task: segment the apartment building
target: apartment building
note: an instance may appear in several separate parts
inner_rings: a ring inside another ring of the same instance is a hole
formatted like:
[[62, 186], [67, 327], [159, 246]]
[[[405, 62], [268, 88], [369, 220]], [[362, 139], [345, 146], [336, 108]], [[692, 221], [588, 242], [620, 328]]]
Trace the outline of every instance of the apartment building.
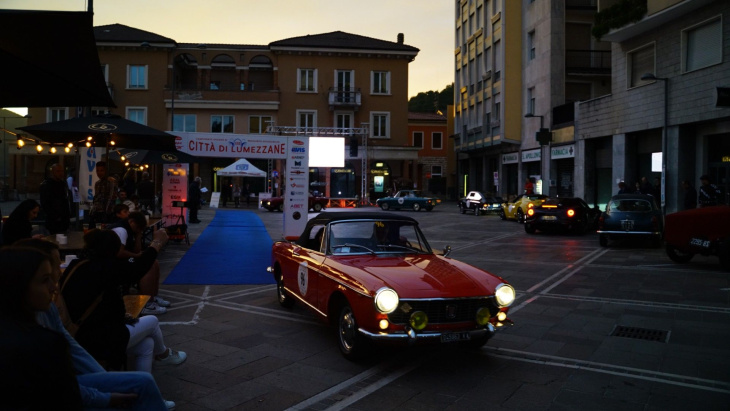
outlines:
[[455, 180], [453, 139], [449, 139], [447, 124], [448, 120], [446, 115], [439, 113], [408, 112], [408, 133], [411, 138], [412, 146], [418, 149], [417, 170], [415, 174], [416, 178], [413, 185], [417, 188], [429, 194], [443, 198], [455, 196]]
[[[526, 177], [534, 177], [537, 182], [537, 190], [545, 194], [565, 196], [577, 195], [575, 184], [574, 102], [586, 100], [605, 94], [610, 91], [610, 44], [596, 40], [590, 35], [597, 6], [596, 0], [559, 0], [550, 2], [531, 0], [456, 0], [455, 5], [455, 147], [458, 158], [458, 174], [466, 186], [460, 189], [494, 192], [506, 198], [520, 193]], [[552, 132], [552, 142], [542, 146], [536, 137], [541, 128]]]
[[[664, 201], [667, 213], [682, 210], [683, 194], [680, 181], [686, 179], [697, 188], [700, 175], [707, 174], [723, 189], [726, 204], [730, 202], [730, 103], [726, 95], [730, 82], [730, 3], [723, 0], [647, 0], [645, 15], [638, 21], [612, 29], [601, 38], [612, 43], [612, 78], [610, 94], [576, 104], [576, 194], [602, 204], [616, 191], [618, 181], [625, 181], [631, 185], [642, 177], [664, 179]], [[616, 2], [601, 2], [602, 11]]]
[[[267, 133], [341, 136], [346, 138], [346, 164], [341, 168], [309, 170], [311, 187], [332, 197], [352, 198], [360, 195], [363, 187], [372, 180], [378, 163], [389, 169], [389, 179], [413, 179], [419, 150], [411, 146], [407, 128], [408, 65], [418, 54], [419, 49], [405, 44], [403, 34], [394, 35], [393, 42], [338, 31], [279, 40], [266, 45], [181, 43], [157, 34], [118, 24], [94, 28], [101, 64], [116, 108], [94, 107], [92, 112], [105, 110], [162, 130], [214, 133], [249, 134]], [[75, 107], [54, 107], [42, 109], [31, 109], [34, 123], [57, 120], [77, 115]], [[194, 173], [202, 176], [206, 185], [213, 187], [214, 171], [229, 164], [231, 159], [201, 158]], [[255, 159], [254, 164], [270, 171], [284, 169], [275, 163]], [[269, 187], [255, 187], [262, 182], [251, 181], [253, 190], [262, 191]], [[274, 187], [277, 180], [269, 178]]]

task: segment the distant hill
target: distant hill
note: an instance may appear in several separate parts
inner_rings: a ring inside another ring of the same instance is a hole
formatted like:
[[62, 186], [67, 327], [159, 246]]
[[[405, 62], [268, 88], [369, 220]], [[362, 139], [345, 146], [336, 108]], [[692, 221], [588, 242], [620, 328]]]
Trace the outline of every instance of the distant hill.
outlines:
[[445, 113], [448, 105], [453, 105], [454, 99], [453, 84], [449, 84], [441, 92], [437, 91], [419, 92], [416, 96], [411, 98], [408, 103], [408, 108], [409, 112], [413, 112], [434, 113], [438, 111]]

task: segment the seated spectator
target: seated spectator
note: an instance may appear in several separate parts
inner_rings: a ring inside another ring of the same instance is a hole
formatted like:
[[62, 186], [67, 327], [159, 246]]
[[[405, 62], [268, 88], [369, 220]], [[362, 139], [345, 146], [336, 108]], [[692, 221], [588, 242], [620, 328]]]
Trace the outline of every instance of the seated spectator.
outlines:
[[12, 211], [7, 220], [3, 225], [2, 230], [2, 244], [6, 247], [21, 239], [34, 237], [39, 238], [45, 237], [41, 234], [32, 235], [32, 221], [37, 218], [41, 206], [34, 199], [27, 199], [22, 202]]
[[132, 200], [128, 198], [127, 193], [124, 189], [119, 191], [117, 202], [118, 200], [118, 205], [125, 204], [128, 208], [129, 212], [136, 211], [136, 210], [135, 206]]
[[130, 210], [127, 204], [118, 204], [113, 207], [114, 214], [110, 221], [111, 222], [104, 227], [110, 229], [121, 225], [125, 221], [126, 221], [130, 213]]
[[35, 320], [35, 310], [49, 310], [53, 296], [58, 290], [49, 256], [37, 250], [10, 246], [0, 250], [0, 326], [2, 333], [0, 339], [0, 399], [2, 409], [45, 410], [57, 409], [82, 410], [81, 396], [69, 353], [69, 344], [61, 334], [41, 327]]
[[[78, 383], [84, 408], [130, 408], [136, 410], [155, 410], [164, 411], [174, 408], [175, 402], [163, 400], [161, 395], [152, 375], [144, 372], [107, 372], [65, 329], [56, 304], [50, 304], [49, 310], [36, 310], [36, 321], [45, 328], [63, 335], [70, 346], [71, 359]], [[58, 245], [50, 241], [39, 239], [24, 239], [15, 244], [20, 247], [34, 248], [49, 255], [55, 282], [60, 278], [60, 257]]]
[[[125, 259], [140, 257], [142, 250], [142, 243], [144, 232], [146, 229], [146, 217], [140, 212], [134, 212], [129, 214], [128, 218], [119, 222], [118, 226], [112, 229], [119, 237], [124, 247], [118, 254], [118, 258]], [[152, 297], [143, 310], [141, 314], [164, 314], [172, 303], [159, 297], [159, 292], [160, 270], [158, 262], [156, 258], [150, 269], [140, 280], [138, 284], [138, 289], [141, 294], [148, 295]]]
[[[118, 235], [110, 230], [93, 229], [84, 235], [86, 257], [81, 260], [73, 260], [65, 271], [61, 280], [62, 293], [71, 320], [79, 326], [75, 338], [95, 359], [110, 369], [121, 369], [129, 354], [128, 369], [151, 372], [153, 362], [160, 364], [179, 364], [185, 361], [186, 353], [174, 351], [165, 346], [161, 331], [156, 316], [146, 316], [131, 320], [127, 315], [120, 287], [129, 281], [136, 282], [150, 269], [155, 260], [160, 249], [167, 240], [167, 234], [161, 230], [154, 233], [152, 242], [138, 257], [125, 260], [116, 258], [122, 246]], [[82, 323], [78, 323], [89, 307], [96, 303], [95, 307]]]

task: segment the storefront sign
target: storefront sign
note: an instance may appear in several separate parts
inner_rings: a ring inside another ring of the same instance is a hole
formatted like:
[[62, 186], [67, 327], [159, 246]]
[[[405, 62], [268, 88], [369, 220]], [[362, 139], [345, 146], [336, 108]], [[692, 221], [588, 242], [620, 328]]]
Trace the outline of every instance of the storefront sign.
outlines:
[[559, 146], [555, 146], [551, 147], [551, 159], [556, 160], [554, 159], [575, 158], [575, 147], [574, 143], [569, 145]]
[[278, 159], [287, 158], [287, 137], [268, 135], [244, 134], [212, 133], [169, 132], [176, 136], [176, 149], [191, 155], [206, 157], [216, 157]]
[[514, 164], [518, 163], [518, 154], [520, 153], [514, 152], [516, 153], [512, 153], [504, 154], [502, 156], [502, 164]]
[[532, 149], [534, 150], [530, 150], [524, 151], [522, 153], [522, 162], [529, 162], [540, 161], [541, 159], [541, 149]]

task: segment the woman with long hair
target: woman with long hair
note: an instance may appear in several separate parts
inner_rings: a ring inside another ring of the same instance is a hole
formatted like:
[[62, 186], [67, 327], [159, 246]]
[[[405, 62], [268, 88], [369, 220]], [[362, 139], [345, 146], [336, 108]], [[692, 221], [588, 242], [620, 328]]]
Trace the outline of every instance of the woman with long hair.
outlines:
[[[40, 208], [40, 204], [36, 201], [32, 199], [28, 199], [21, 202], [12, 212], [9, 216], [7, 221], [3, 224], [2, 231], [2, 244], [5, 246], [11, 245], [18, 240], [32, 237], [32, 225], [31, 221], [37, 218]], [[44, 236], [39, 234], [33, 237], [39, 238]]]

